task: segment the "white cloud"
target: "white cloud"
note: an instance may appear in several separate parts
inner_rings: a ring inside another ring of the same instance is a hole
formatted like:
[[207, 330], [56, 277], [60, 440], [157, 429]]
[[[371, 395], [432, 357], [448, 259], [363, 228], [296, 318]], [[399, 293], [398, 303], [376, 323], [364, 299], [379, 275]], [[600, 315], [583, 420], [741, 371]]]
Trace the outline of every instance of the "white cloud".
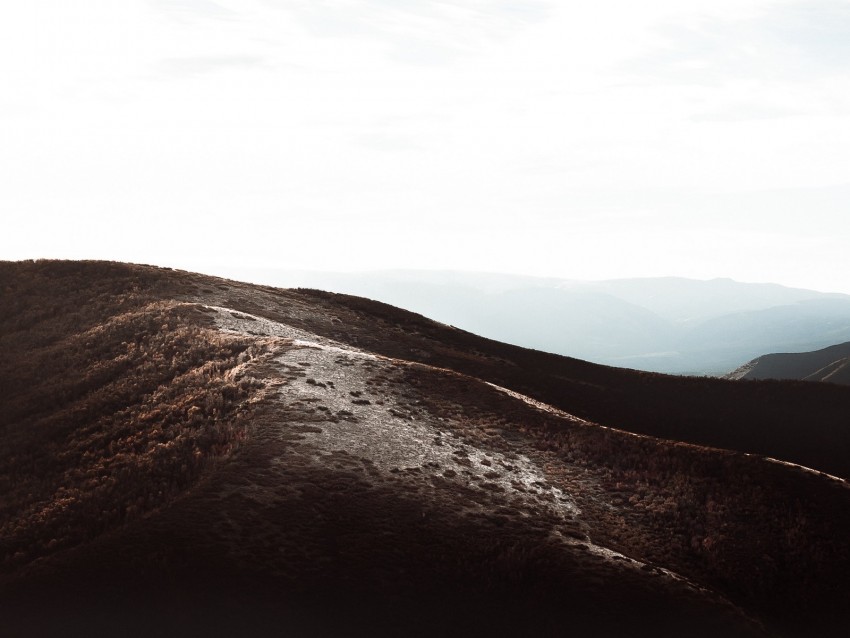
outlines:
[[[6, 178], [0, 206], [14, 223], [0, 241], [0, 257], [84, 256], [156, 261], [198, 268], [222, 260], [308, 268], [419, 267], [485, 269], [578, 277], [681, 273], [848, 288], [834, 273], [848, 271], [850, 218], [845, 212], [847, 169], [850, 164], [850, 80], [843, 67], [850, 36], [846, 2], [743, 0], [558, 3], [469, 0], [454, 3], [387, 0], [288, 1], [252, 0], [65, 3], [41, 0], [9, 6], [0, 22], [0, 69], [7, 89], [0, 99], [0, 168]], [[746, 250], [762, 234], [758, 260]]]

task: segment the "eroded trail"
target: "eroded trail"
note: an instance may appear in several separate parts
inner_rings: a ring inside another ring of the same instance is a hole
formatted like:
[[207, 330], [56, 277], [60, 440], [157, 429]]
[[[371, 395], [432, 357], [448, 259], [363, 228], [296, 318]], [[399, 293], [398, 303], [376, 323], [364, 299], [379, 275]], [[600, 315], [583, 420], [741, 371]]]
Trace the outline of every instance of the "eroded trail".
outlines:
[[278, 466], [306, 463], [331, 466], [343, 459], [363, 465], [371, 477], [403, 482], [423, 503], [449, 497], [460, 515], [474, 517], [500, 516], [526, 525], [529, 520], [545, 529], [548, 540], [570, 546], [580, 561], [588, 562], [588, 571], [596, 570], [601, 560], [617, 572], [630, 571], [643, 577], [673, 581], [695, 591], [707, 591], [671, 570], [630, 557], [593, 541], [574, 494], [581, 494], [583, 500], [598, 499], [601, 492], [592, 474], [577, 472], [567, 479], [562, 471], [555, 478], [545, 468], [553, 462], [530, 442], [514, 441], [509, 451], [502, 445], [487, 445], [487, 440], [498, 441], [511, 427], [498, 429], [462, 411], [437, 414], [429, 408], [428, 399], [412, 381], [411, 371], [447, 377], [448, 383], [462, 377], [466, 382], [479, 385], [481, 393], [496, 392], [572, 425], [602, 427], [508, 389], [436, 367], [379, 356], [278, 322], [221, 307], [210, 307], [221, 331], [282, 338], [273, 361], [278, 374], [273, 399], [286, 411], [285, 422], [264, 426], [261, 437], [280, 452], [273, 462]]

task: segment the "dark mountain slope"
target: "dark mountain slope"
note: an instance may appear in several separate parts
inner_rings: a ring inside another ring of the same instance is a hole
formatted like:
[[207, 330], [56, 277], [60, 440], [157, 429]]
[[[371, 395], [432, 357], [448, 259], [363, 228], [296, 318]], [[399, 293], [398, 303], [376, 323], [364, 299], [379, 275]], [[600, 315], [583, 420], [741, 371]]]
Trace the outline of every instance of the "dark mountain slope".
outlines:
[[85, 540], [131, 517], [156, 507], [191, 483], [208, 460], [227, 451], [242, 435], [242, 427], [234, 420], [236, 405], [256, 392], [257, 386], [231, 376], [241, 360], [247, 360], [255, 346], [248, 339], [221, 334], [205, 326], [197, 309], [175, 301], [155, 289], [162, 276], [152, 270], [125, 266], [97, 267], [82, 276], [79, 264], [53, 263], [47, 268], [32, 268], [23, 276], [25, 268], [3, 264], [0, 280], [0, 406], [0, 530], [7, 567]]
[[820, 381], [840, 384], [845, 385], [850, 385], [850, 357], [836, 361], [808, 376], [803, 380], [810, 381]]
[[[491, 383], [557, 381], [552, 370], [533, 370], [546, 356], [503, 346], [370, 302], [312, 292], [275, 290], [160, 269], [109, 263], [0, 264], [2, 384], [0, 463], [9, 477], [0, 511], [0, 614], [12, 635], [267, 635], [611, 635], [759, 635], [758, 621], [773, 635], [841, 635], [850, 601], [850, 492], [844, 482], [761, 458], [636, 436], [605, 428]], [[565, 386], [593, 393], [601, 383], [633, 378], [632, 374], [564, 359]], [[795, 394], [795, 384], [727, 384], [723, 387], [786, 387]]]
[[742, 366], [727, 376], [733, 379], [788, 379], [814, 381], [825, 381], [847, 385], [850, 384], [850, 341], [812, 352], [796, 353], [780, 353], [763, 355]]
[[[586, 419], [638, 433], [777, 457], [841, 476], [850, 476], [850, 428], [846, 416], [850, 398], [849, 389], [801, 383], [775, 383], [742, 384], [720, 379], [677, 377], [610, 367], [494, 342], [380, 303], [359, 298], [316, 291], [293, 291], [285, 293], [308, 300], [322, 309], [318, 316], [301, 317], [261, 308], [257, 299], [221, 295], [218, 302], [250, 312], [266, 312], [270, 318], [292, 322], [323, 336], [352, 342], [377, 353], [449, 368], [502, 385], [568, 411]], [[369, 326], [379, 326], [377, 333]]]

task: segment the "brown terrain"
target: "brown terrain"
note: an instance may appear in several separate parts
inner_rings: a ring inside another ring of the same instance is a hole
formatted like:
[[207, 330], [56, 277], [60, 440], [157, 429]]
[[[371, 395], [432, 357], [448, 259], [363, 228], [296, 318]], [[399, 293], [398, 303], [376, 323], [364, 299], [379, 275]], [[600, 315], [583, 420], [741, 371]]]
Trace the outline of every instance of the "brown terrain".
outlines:
[[755, 380], [760, 379], [788, 379], [823, 382], [850, 385], [850, 342], [831, 346], [817, 351], [797, 353], [774, 353], [761, 356], [740, 367], [726, 376], [731, 379]]
[[601, 366], [494, 342], [374, 301], [310, 290], [282, 290], [165, 269], [114, 262], [0, 262], [0, 611], [4, 633], [13, 636], [211, 635], [358, 636], [843, 636], [850, 621], [850, 473], [850, 388], [830, 384], [671, 377]]

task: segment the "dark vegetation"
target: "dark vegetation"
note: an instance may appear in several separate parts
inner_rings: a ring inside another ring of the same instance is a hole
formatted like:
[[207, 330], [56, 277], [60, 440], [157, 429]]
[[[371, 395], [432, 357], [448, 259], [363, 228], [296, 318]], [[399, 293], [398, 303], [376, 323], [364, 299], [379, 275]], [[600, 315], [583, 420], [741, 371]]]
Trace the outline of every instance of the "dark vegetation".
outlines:
[[[181, 629], [173, 635], [328, 636], [438, 636], [589, 635], [611, 638], [618, 636], [751, 636], [760, 634], [733, 609], [683, 585], [659, 583], [645, 577], [650, 573], [622, 569], [585, 555], [566, 551], [548, 532], [557, 522], [541, 508], [528, 517], [512, 510], [502, 494], [471, 486], [462, 489], [419, 471], [402, 471], [388, 478], [357, 457], [339, 452], [324, 466], [298, 453], [297, 447], [246, 443], [230, 465], [164, 512], [79, 549], [20, 585], [8, 596], [12, 601], [57, 600], [64, 618], [91, 628], [91, 617], [102, 619], [104, 636], [117, 626], [133, 635], [163, 634], [163, 627]], [[267, 485], [274, 494], [274, 501], [260, 506], [247, 490]], [[471, 515], [462, 511], [471, 502], [482, 510]], [[74, 581], [83, 595], [62, 586]]]
[[[816, 384], [680, 378], [611, 368], [499, 344], [369, 300], [312, 291], [284, 291], [151, 267], [89, 262], [0, 263], [0, 611], [13, 635], [147, 635], [434, 635], [760, 636], [756, 618], [773, 636], [843, 636], [850, 619], [850, 491], [844, 483], [730, 450], [765, 453], [850, 477], [847, 422], [850, 388]], [[353, 427], [379, 408], [395, 423], [437, 418], [443, 431], [433, 446], [454, 445], [451, 466], [432, 462], [385, 471], [342, 448], [321, 454], [306, 444], [310, 435]], [[363, 386], [343, 388], [300, 357], [290, 368], [274, 361], [294, 346], [251, 325], [249, 336], [219, 331], [201, 304], [226, 306], [393, 358], [361, 361], [334, 354], [335, 371], [366, 379]], [[581, 513], [575, 520], [560, 520], [525, 485], [513, 485], [520, 498], [498, 483], [520, 457], [535, 460], [550, 485], [573, 497]], [[630, 435], [542, 412], [481, 382], [496, 383], [604, 425], [725, 448], [720, 450]], [[336, 411], [318, 398], [280, 401], [273, 393], [299, 384], [318, 397], [343, 394]], [[604, 546], [645, 563], [640, 569], [597, 557], [589, 545]], [[707, 589], [664, 578], [665, 568]], [[467, 452], [486, 450], [490, 456], [476, 462]]]
[[[460, 404], [467, 406], [465, 414], [475, 426], [467, 433], [474, 441], [488, 438], [490, 444], [505, 450], [522, 448], [509, 437], [486, 438], [487, 429], [501, 431], [513, 423], [521, 424], [515, 431], [551, 457], [548, 480], [574, 494], [596, 540], [629, 556], [640, 556], [651, 564], [662, 565], [724, 594], [741, 607], [756, 612], [772, 629], [805, 636], [836, 630], [838, 636], [850, 617], [850, 545], [845, 538], [850, 528], [850, 489], [836, 481], [824, 483], [821, 477], [775, 464], [754, 463], [751, 456], [624, 435], [618, 432], [585, 426], [565, 427], [563, 421], [538, 411], [528, 410], [496, 392], [470, 403], [469, 397], [483, 393], [470, 379], [449, 384], [421, 371], [410, 375], [410, 382], [418, 387], [429, 409], [448, 416]], [[593, 478], [594, 491], [571, 489], [577, 474]]]
[[255, 381], [230, 374], [237, 364], [259, 353], [257, 346], [203, 326], [207, 321], [194, 307], [158, 299], [154, 290], [162, 274], [144, 269], [94, 265], [90, 271], [75, 264], [1, 264], [0, 279], [0, 469], [0, 573], [87, 540], [162, 505], [193, 482], [208, 459], [227, 453], [243, 434], [244, 426], [236, 419], [235, 408], [259, 387]]

